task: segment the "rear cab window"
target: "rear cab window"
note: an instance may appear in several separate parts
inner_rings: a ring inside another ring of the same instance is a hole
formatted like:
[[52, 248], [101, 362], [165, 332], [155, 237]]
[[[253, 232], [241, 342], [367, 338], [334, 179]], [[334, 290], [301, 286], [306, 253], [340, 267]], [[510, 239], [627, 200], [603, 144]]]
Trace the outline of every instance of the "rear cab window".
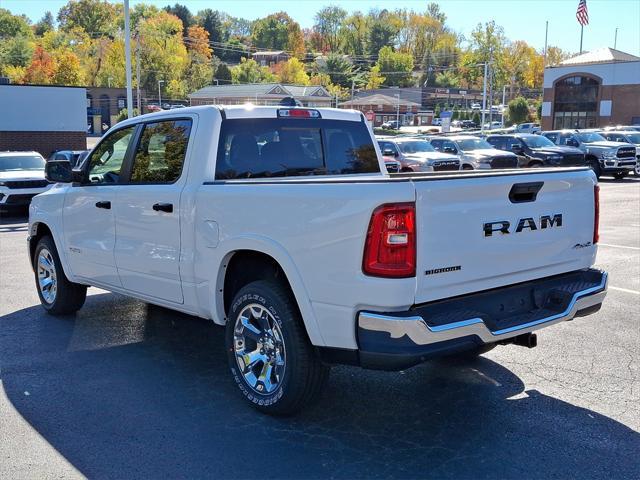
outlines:
[[375, 148], [367, 127], [363, 122], [319, 119], [269, 118], [255, 119], [227, 119], [222, 123], [216, 166], [216, 179], [234, 179], [354, 174], [365, 173], [379, 173], [380, 169]]

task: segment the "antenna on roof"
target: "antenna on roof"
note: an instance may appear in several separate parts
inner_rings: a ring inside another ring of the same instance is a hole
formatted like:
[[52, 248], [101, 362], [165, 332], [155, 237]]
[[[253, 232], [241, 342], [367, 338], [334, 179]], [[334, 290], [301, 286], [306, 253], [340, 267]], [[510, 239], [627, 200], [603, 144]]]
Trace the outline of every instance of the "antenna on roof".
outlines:
[[280, 106], [298, 107], [302, 107], [303, 106], [301, 102], [290, 96], [283, 98], [279, 103]]

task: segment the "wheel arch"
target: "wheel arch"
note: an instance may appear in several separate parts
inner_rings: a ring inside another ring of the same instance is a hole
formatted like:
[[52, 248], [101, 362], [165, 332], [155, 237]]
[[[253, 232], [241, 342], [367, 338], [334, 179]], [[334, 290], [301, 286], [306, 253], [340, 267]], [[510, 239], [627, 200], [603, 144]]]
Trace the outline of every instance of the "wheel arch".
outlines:
[[248, 242], [244, 241], [234, 241], [238, 248], [227, 251], [223, 256], [214, 282], [215, 288], [214, 298], [215, 302], [211, 309], [216, 313], [213, 317], [216, 323], [222, 324], [226, 323], [228, 309], [235, 293], [250, 281], [272, 278], [280, 279], [289, 288], [301, 314], [309, 339], [313, 345], [324, 345], [324, 341], [321, 335], [308, 293], [301, 276], [292, 259], [282, 247], [274, 245], [265, 241], [258, 243], [254, 241]]

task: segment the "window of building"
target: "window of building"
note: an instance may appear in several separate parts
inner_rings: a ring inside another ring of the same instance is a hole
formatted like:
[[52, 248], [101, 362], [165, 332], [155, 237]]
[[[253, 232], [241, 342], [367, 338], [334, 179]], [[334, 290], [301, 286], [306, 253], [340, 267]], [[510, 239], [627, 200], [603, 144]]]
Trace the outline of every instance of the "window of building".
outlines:
[[597, 109], [599, 94], [599, 82], [593, 78], [577, 75], [560, 80], [555, 84], [554, 111], [553, 129], [559, 129], [594, 128], [597, 124]]

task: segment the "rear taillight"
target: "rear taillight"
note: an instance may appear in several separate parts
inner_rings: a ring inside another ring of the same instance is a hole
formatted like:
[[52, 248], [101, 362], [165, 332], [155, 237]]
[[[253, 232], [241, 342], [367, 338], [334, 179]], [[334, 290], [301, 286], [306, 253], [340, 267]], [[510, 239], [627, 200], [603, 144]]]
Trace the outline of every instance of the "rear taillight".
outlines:
[[598, 243], [599, 239], [599, 193], [600, 189], [599, 185], [594, 185], [594, 219], [593, 240], [593, 244]]
[[363, 272], [367, 275], [380, 277], [399, 278], [413, 277], [416, 273], [416, 244], [415, 221], [415, 203], [399, 203], [397, 204], [386, 204], [376, 208], [372, 215], [367, 234], [364, 252], [363, 265]]

